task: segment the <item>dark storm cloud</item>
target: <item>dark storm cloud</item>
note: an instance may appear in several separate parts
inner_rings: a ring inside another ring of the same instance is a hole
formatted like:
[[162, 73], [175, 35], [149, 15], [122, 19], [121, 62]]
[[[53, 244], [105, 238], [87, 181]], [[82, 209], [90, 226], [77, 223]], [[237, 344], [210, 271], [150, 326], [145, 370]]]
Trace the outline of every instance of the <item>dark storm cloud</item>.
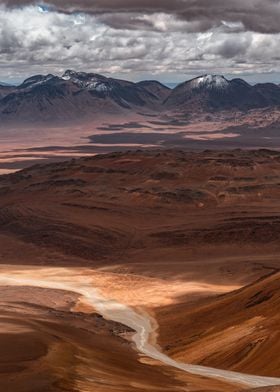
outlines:
[[[232, 0], [228, 1], [224, 0], [93, 0], [72, 0], [68, 1], [60, 0], [46, 0], [45, 3], [63, 12], [81, 12], [92, 13], [100, 16], [103, 22], [115, 28], [125, 28], [136, 29], [145, 27], [149, 29], [153, 28], [149, 22], [144, 22], [138, 17], [144, 13], [152, 14], [160, 12], [173, 15], [180, 20], [191, 22], [192, 30], [194, 25], [197, 31], [206, 31], [210, 29], [228, 23], [242, 23], [244, 30], [266, 33], [276, 33], [280, 32], [280, 0]], [[20, 6], [28, 4], [35, 4], [35, 1], [27, 0], [4, 0], [4, 4], [8, 6]], [[116, 14], [114, 18], [109, 15], [112, 13]]]

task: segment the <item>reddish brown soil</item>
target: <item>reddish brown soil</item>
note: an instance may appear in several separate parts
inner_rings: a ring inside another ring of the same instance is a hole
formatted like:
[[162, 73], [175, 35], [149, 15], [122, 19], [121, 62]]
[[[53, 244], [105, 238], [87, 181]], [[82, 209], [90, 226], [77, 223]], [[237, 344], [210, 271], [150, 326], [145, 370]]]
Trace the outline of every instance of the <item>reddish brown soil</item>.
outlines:
[[[15, 174], [0, 177], [0, 263], [7, 265], [85, 266], [93, 269], [97, 287], [106, 295], [147, 311], [156, 317], [159, 325], [159, 342], [170, 355], [187, 361], [262, 375], [279, 376], [279, 305], [280, 205], [280, 153], [263, 150], [249, 152], [237, 150], [229, 152], [200, 152], [159, 151], [118, 153], [43, 166], [39, 165]], [[1, 315], [8, 311], [13, 325], [24, 315], [33, 318], [27, 340], [22, 338], [27, 331], [18, 331], [15, 341], [23, 349], [17, 354], [9, 337], [5, 342], [5, 353], [11, 352], [13, 366], [22, 366], [26, 362], [21, 353], [29, 352], [33, 359], [28, 370], [15, 377], [3, 375], [8, 391], [31, 391], [30, 382], [34, 379], [35, 391], [48, 390], [52, 384], [59, 390], [75, 390], [73, 385], [64, 386], [67, 379], [73, 380], [83, 392], [91, 389], [80, 384], [90, 368], [99, 369], [94, 383], [96, 391], [169, 390], [236, 391], [241, 389], [195, 377], [155, 364], [142, 364], [131, 346], [117, 335], [110, 333], [110, 323], [97, 323], [83, 315], [69, 312], [72, 294], [63, 293], [63, 310], [51, 291], [46, 295], [41, 291], [27, 298], [30, 289], [21, 289], [23, 305], [1, 308]], [[96, 364], [78, 371], [81, 376], [72, 371], [69, 361], [76, 368], [80, 369], [80, 356], [70, 351], [74, 347], [86, 351], [85, 357]], [[58, 357], [58, 374], [51, 367], [57, 360], [46, 360], [46, 350], [57, 340], [61, 342]], [[5, 289], [3, 302], [13, 302], [14, 288]], [[107, 385], [98, 382], [105, 371]]]
[[162, 326], [160, 342], [168, 342], [165, 348], [170, 355], [184, 362], [197, 363], [208, 366], [227, 369], [254, 374], [279, 377], [280, 362], [279, 353], [280, 322], [279, 315], [280, 297], [279, 293], [280, 283], [280, 274], [276, 273], [255, 283], [236, 291], [210, 299], [198, 301], [193, 305], [187, 307], [182, 304], [159, 310], [158, 317]]

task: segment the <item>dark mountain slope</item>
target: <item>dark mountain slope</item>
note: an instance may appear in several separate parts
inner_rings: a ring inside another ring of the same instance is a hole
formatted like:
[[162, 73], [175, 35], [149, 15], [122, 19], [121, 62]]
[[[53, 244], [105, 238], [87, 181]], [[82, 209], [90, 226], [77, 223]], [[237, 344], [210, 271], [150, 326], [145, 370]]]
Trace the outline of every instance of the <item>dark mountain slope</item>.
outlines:
[[234, 79], [230, 81], [222, 76], [216, 75], [204, 75], [181, 84], [174, 89], [164, 103], [165, 109], [179, 109], [187, 111], [198, 112], [205, 111], [207, 112], [225, 110], [240, 110], [244, 111], [252, 109], [280, 105], [280, 88], [272, 84], [267, 84], [252, 86], [241, 79]]
[[171, 91], [171, 89], [170, 88], [155, 80], [154, 81], [150, 80], [152, 81], [142, 81], [137, 83], [138, 86], [143, 88], [148, 91], [155, 96], [162, 102], [164, 100], [168, 97]]
[[139, 113], [163, 114], [173, 112], [197, 114], [224, 111], [233, 112], [240, 111], [245, 112], [251, 109], [272, 108], [280, 106], [280, 87], [270, 83], [252, 86], [241, 79], [227, 80], [224, 76], [214, 75], [204, 75], [181, 84], [172, 90], [156, 81], [143, 81], [138, 83], [107, 77], [93, 73], [77, 72], [68, 69], [61, 77], [51, 75], [35, 75], [25, 80], [19, 87], [0, 86], [0, 123], [4, 123], [65, 122], [69, 122], [94, 119], [98, 116], [118, 115], [122, 116]]
[[95, 74], [90, 74], [68, 70], [61, 78], [53, 75], [37, 75], [27, 79], [19, 87], [12, 89], [8, 94], [6, 87], [4, 92], [0, 97], [0, 117], [1, 121], [26, 121], [30, 122], [45, 121], [72, 121], [76, 119], [90, 119], [100, 114], [106, 115], [137, 111], [140, 107], [149, 110], [157, 110], [160, 103], [157, 95], [140, 85], [131, 82], [110, 78]]

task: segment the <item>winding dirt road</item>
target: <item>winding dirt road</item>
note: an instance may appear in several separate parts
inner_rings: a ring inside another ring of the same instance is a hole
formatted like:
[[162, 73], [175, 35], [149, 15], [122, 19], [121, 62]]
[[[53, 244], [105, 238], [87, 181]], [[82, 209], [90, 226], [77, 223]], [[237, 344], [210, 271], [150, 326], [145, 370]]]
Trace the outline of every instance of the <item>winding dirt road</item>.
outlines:
[[150, 341], [155, 329], [154, 323], [147, 315], [139, 314], [130, 307], [110, 299], [106, 298], [97, 290], [93, 287], [92, 278], [94, 271], [90, 270], [73, 268], [55, 268], [15, 267], [1, 266], [0, 273], [0, 285], [5, 286], [30, 286], [43, 288], [64, 290], [78, 293], [81, 297], [82, 302], [94, 309], [106, 319], [121, 323], [135, 330], [133, 340], [139, 352], [148, 357], [159, 361], [164, 364], [192, 374], [219, 379], [227, 382], [239, 384], [254, 388], [260, 387], [280, 385], [280, 378], [263, 377], [250, 375], [200, 366], [181, 363], [176, 361], [159, 351]]

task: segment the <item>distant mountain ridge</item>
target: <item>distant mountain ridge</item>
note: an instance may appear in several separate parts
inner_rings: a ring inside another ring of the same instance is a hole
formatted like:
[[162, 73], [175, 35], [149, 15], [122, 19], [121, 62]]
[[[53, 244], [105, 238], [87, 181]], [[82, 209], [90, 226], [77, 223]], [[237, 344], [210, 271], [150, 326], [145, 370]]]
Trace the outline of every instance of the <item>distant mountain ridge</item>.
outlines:
[[47, 75], [36, 75], [27, 79], [20, 85], [8, 91], [5, 87], [0, 88], [0, 120], [5, 121], [62, 121], [73, 120], [81, 118], [89, 119], [101, 114], [121, 114], [127, 111], [136, 111], [142, 108], [152, 111], [157, 111], [166, 97], [169, 90], [167, 87], [158, 83], [155, 88], [155, 82], [146, 82], [144, 87], [143, 82], [137, 83], [107, 77], [92, 73], [76, 72], [69, 69], [60, 77], [51, 74]]
[[244, 111], [257, 108], [276, 106], [280, 105], [280, 87], [271, 83], [259, 84], [252, 86], [245, 81], [239, 78], [228, 80], [223, 76], [219, 75], [203, 75], [181, 84], [172, 90], [170, 94], [164, 103], [164, 106], [169, 109], [186, 109], [198, 111], [229, 110], [239, 110]]
[[259, 84], [253, 86], [241, 79], [235, 79], [229, 80], [220, 75], [203, 75], [180, 84], [172, 89], [154, 80], [147, 80], [136, 83], [124, 80], [107, 77], [94, 73], [79, 72], [68, 70], [61, 76], [49, 75], [33, 75], [18, 86], [9, 86], [0, 84], [0, 122], [48, 122], [71, 121], [96, 118], [96, 116], [113, 115], [125, 115], [129, 113], [149, 113], [154, 114], [178, 112], [188, 113], [238, 110], [243, 111], [260, 108], [280, 106], [280, 86], [271, 83]]

